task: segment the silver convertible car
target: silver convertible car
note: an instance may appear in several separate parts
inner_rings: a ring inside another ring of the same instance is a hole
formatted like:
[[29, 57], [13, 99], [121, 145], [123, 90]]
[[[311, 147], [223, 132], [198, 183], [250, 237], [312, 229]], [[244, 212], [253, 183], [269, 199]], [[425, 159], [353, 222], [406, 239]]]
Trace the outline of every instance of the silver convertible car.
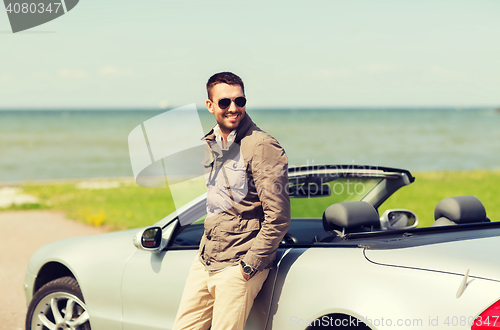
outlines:
[[[384, 202], [399, 189], [414, 182], [414, 178], [407, 170], [369, 166], [315, 165], [289, 168], [289, 192], [292, 208], [292, 224], [279, 249], [278, 255], [249, 316], [246, 329], [266, 330], [275, 329], [491, 329], [500, 328], [500, 222], [490, 222], [481, 202], [474, 196], [458, 196], [446, 198], [437, 204], [434, 213], [436, 221], [429, 228], [417, 228], [418, 216], [409, 210], [396, 209], [379, 212]], [[49, 329], [138, 330], [171, 329], [190, 266], [195, 257], [202, 234], [206, 208], [205, 196], [201, 196], [150, 227], [89, 237], [74, 238], [51, 243], [41, 248], [32, 256], [26, 272], [25, 289], [28, 305], [26, 330]], [[190, 225], [180, 226], [179, 216], [190, 219]]]

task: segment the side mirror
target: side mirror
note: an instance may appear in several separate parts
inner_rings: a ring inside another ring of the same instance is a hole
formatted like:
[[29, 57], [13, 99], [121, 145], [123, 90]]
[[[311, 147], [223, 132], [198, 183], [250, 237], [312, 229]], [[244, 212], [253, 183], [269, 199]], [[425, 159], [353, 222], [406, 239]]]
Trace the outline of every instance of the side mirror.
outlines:
[[134, 245], [139, 249], [154, 252], [161, 252], [168, 242], [167, 240], [162, 237], [162, 227], [149, 227], [144, 229], [143, 229], [136, 234], [133, 239]]
[[380, 218], [381, 228], [382, 230], [401, 229], [406, 229], [415, 228], [418, 224], [418, 219], [417, 215], [413, 212], [408, 210], [402, 209], [390, 209], [385, 211]]

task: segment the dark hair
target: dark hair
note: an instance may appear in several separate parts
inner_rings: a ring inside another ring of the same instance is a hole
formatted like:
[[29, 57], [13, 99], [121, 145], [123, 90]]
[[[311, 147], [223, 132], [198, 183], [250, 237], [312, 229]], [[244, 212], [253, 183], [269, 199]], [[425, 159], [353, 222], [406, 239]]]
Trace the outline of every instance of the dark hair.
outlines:
[[240, 77], [230, 72], [221, 72], [215, 74], [210, 77], [206, 85], [208, 97], [211, 101], [212, 100], [212, 96], [211, 94], [212, 88], [216, 85], [220, 83], [224, 83], [230, 85], [239, 85], [244, 93], [244, 86], [243, 82]]

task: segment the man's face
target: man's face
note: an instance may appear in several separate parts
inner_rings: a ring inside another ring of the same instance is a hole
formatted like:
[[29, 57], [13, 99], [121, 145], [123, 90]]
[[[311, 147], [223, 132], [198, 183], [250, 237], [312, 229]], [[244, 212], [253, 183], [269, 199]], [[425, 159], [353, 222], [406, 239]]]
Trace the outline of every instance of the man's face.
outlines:
[[237, 107], [233, 100], [228, 108], [224, 109], [221, 109], [218, 104], [219, 100], [224, 98], [228, 98], [232, 100], [238, 97], [245, 97], [240, 85], [230, 85], [223, 83], [219, 83], [213, 87], [211, 92], [212, 96], [212, 101], [207, 99], [206, 105], [209, 112], [213, 113], [223, 135], [227, 136], [230, 132], [238, 127], [245, 114], [245, 107]]

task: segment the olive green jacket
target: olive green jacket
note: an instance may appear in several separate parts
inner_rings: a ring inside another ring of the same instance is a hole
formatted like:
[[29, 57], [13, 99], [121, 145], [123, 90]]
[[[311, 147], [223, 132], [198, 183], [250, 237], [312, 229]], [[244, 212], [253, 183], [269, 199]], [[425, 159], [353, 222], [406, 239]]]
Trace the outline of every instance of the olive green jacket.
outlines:
[[222, 150], [216, 142], [213, 129], [204, 138], [207, 143], [203, 164], [205, 168], [205, 180], [207, 187], [207, 217], [205, 221], [205, 230], [200, 245], [200, 259], [207, 270], [217, 270], [236, 264], [241, 260], [258, 270], [270, 268], [278, 247], [290, 225], [290, 202], [288, 194], [288, 160], [284, 150], [275, 139], [257, 127], [246, 113], [237, 129], [234, 141], [228, 150]]

